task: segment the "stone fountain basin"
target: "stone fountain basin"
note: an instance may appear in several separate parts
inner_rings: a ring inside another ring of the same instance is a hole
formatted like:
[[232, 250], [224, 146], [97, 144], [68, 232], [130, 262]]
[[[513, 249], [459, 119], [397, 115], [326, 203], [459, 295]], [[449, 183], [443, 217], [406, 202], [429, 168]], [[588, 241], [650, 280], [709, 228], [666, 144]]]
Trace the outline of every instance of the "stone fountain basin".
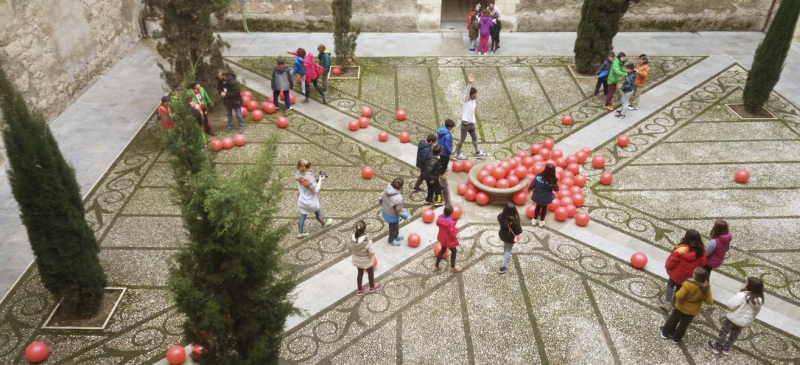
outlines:
[[529, 179], [527, 176], [520, 180], [519, 184], [513, 187], [505, 188], [499, 188], [486, 186], [477, 179], [477, 175], [486, 164], [494, 164], [496, 167], [501, 161], [487, 161], [473, 166], [469, 173], [469, 181], [479, 190], [487, 193], [490, 198], [490, 203], [499, 203], [503, 204], [510, 201], [512, 195], [526, 188], [529, 183]]

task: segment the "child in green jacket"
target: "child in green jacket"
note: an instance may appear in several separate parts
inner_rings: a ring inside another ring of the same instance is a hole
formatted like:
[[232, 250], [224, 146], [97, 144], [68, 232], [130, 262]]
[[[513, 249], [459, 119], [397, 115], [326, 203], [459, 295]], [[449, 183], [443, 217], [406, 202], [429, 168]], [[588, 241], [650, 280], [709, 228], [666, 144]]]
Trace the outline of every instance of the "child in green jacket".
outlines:
[[613, 112], [614, 108], [612, 100], [617, 88], [617, 84], [627, 76], [627, 72], [623, 68], [626, 58], [626, 53], [620, 52], [617, 57], [612, 63], [607, 79], [608, 87], [608, 92], [606, 96], [605, 109]]
[[319, 64], [323, 67], [324, 71], [321, 76], [323, 87], [323, 91], [327, 94], [328, 88], [328, 75], [330, 70], [331, 64], [331, 50], [327, 49], [325, 45], [320, 44], [318, 47], [319, 54], [318, 55]]

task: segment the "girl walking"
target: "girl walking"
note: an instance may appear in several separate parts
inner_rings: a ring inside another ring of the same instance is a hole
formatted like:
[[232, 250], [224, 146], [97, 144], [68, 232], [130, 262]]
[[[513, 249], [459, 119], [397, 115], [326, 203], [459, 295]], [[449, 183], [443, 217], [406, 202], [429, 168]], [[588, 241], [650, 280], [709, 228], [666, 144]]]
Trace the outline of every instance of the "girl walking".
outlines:
[[711, 271], [719, 267], [723, 262], [727, 252], [729, 249], [732, 236], [729, 230], [727, 222], [723, 220], [716, 220], [710, 234], [711, 239], [706, 248], [706, 252], [707, 260], [704, 269], [708, 271], [710, 278]]
[[709, 305], [713, 304], [713, 299], [710, 287], [707, 281], [707, 273], [701, 266], [694, 269], [692, 278], [688, 279], [676, 294], [676, 300], [675, 307], [665, 324], [657, 329], [662, 338], [667, 339], [671, 338], [676, 345], [680, 343], [689, 325], [695, 316], [700, 314], [702, 303]]
[[310, 214], [314, 214], [318, 222], [325, 228], [331, 226], [333, 222], [332, 218], [323, 220], [320, 208], [320, 203], [318, 197], [318, 193], [321, 188], [322, 183], [327, 175], [321, 175], [318, 180], [310, 170], [311, 166], [310, 162], [304, 159], [300, 159], [297, 163], [295, 177], [298, 189], [298, 208], [300, 211], [300, 218], [298, 222], [298, 239], [307, 238], [309, 234], [303, 232], [306, 218]]
[[507, 271], [507, 264], [511, 256], [511, 252], [514, 244], [519, 242], [522, 232], [522, 228], [520, 222], [520, 217], [515, 204], [509, 201], [498, 216], [498, 220], [500, 227], [499, 232], [499, 236], [504, 245], [504, 253], [500, 268], [498, 272], [504, 275]]
[[559, 190], [557, 180], [555, 167], [552, 163], [548, 163], [545, 168], [531, 183], [528, 188], [528, 190], [533, 191], [531, 199], [535, 204], [534, 217], [531, 221], [531, 225], [537, 225], [543, 228], [548, 205], [553, 201], [554, 197], [553, 192]]
[[[747, 327], [753, 322], [760, 310], [764, 302], [763, 291], [763, 284], [761, 280], [755, 277], [749, 277], [746, 282], [745, 286], [741, 291], [728, 301], [727, 306], [729, 310], [723, 322], [718, 334], [716, 341], [708, 341], [708, 345], [714, 354], [722, 353], [724, 355], [729, 355], [729, 351], [741, 332], [743, 328]], [[727, 341], [724, 340], [728, 337]]]
[[360, 296], [366, 290], [366, 286], [362, 286], [363, 275], [366, 270], [368, 275], [369, 287], [369, 292], [375, 292], [382, 288], [382, 284], [376, 284], [374, 280], [373, 258], [375, 254], [373, 247], [373, 243], [370, 238], [366, 235], [366, 224], [362, 219], [356, 223], [355, 231], [351, 237], [351, 241], [348, 243], [348, 247], [352, 253], [352, 263], [358, 269], [357, 280], [357, 290], [356, 294]]
[[439, 216], [436, 223], [439, 228], [437, 239], [441, 245], [441, 249], [438, 255], [433, 271], [438, 271], [440, 262], [449, 248], [451, 254], [450, 261], [451, 261], [450, 272], [457, 273], [463, 270], [461, 267], [455, 265], [456, 261], [457, 247], [459, 243], [457, 239], [458, 229], [456, 226], [458, 220], [450, 218], [453, 212], [453, 206], [448, 204], [444, 209], [444, 214]]
[[684, 281], [691, 277], [695, 269], [706, 265], [706, 256], [701, 237], [698, 231], [691, 229], [686, 232], [680, 243], [674, 247], [665, 264], [666, 271], [669, 277], [666, 289], [666, 294], [665, 303], [660, 306], [661, 310], [668, 311], [672, 308], [673, 295], [674, 291], [679, 290]]

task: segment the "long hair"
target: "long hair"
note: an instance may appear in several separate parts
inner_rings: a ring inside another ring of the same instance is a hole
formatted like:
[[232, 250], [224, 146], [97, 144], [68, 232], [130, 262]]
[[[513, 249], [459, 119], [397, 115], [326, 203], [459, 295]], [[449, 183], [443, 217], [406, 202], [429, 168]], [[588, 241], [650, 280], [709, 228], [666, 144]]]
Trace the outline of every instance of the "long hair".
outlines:
[[304, 159], [300, 159], [297, 163], [296, 168], [297, 166], [298, 173], [299, 171], [301, 175], [305, 175], [305, 174], [311, 167], [311, 163], [308, 161]]
[[701, 236], [699, 232], [693, 229], [690, 229], [686, 231], [685, 235], [681, 241], [681, 243], [688, 245], [690, 249], [696, 253], [696, 257], [699, 258], [705, 254], [704, 246], [702, 240]]
[[538, 177], [542, 177], [542, 180], [547, 183], [551, 185], [556, 185], [557, 183], [556, 171], [555, 167], [552, 163], [548, 163], [543, 171], [539, 174], [538, 173]]
[[498, 221], [503, 225], [512, 225], [520, 222], [520, 217], [518, 212], [514, 203], [510, 202], [505, 205], [503, 210], [498, 216]]
[[354, 237], [357, 240], [361, 237], [366, 235], [365, 230], [366, 232], [366, 225], [365, 221], [361, 220], [360, 219], [357, 223], [356, 221]]
[[747, 292], [746, 297], [746, 301], [751, 304], [756, 304], [758, 298], [760, 297], [762, 304], [764, 300], [763, 289], [763, 282], [759, 278], [755, 277], [748, 277], [745, 287], [741, 290]]
[[717, 238], [725, 234], [729, 233], [729, 229], [728, 224], [726, 221], [722, 220], [716, 220], [712, 229], [710, 233], [710, 236], [712, 239]]

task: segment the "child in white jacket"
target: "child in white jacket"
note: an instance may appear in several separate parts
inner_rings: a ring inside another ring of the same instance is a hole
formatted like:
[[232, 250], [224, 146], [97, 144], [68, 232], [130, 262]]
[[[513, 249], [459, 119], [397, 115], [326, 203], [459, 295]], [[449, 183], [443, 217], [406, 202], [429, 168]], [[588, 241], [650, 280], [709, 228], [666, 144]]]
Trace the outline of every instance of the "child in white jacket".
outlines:
[[[729, 350], [741, 332], [743, 328], [747, 327], [754, 321], [762, 306], [764, 301], [763, 292], [763, 284], [761, 280], [755, 277], [749, 277], [743, 289], [727, 302], [727, 306], [729, 310], [723, 322], [718, 334], [716, 341], [708, 341], [708, 345], [713, 353], [717, 354], [721, 352], [725, 355], [730, 355]], [[727, 341], [724, 340], [728, 337]]]

